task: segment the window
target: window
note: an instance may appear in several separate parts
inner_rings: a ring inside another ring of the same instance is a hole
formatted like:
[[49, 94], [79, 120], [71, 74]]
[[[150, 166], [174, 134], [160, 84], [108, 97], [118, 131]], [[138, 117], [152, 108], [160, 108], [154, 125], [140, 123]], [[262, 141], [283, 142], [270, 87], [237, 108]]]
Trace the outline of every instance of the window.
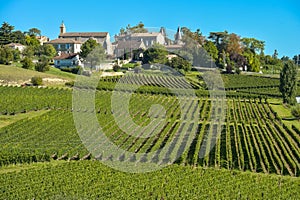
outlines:
[[61, 47], [60, 43], [59, 45], [58, 43], [57, 48], [60, 49]]
[[66, 44], [66, 49], [69, 49], [70, 48], [70, 44]]

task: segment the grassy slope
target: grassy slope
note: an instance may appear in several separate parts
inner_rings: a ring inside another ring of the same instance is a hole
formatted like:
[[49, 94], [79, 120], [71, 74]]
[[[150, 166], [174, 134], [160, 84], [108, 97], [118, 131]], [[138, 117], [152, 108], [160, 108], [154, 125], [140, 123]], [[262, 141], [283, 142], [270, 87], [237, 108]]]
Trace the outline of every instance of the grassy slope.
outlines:
[[[54, 78], [61, 79], [67, 81], [72, 81], [75, 77], [75, 75], [69, 73], [63, 72], [58, 69], [51, 67], [49, 72], [43, 73], [32, 70], [29, 70], [18, 67], [7, 65], [0, 65], [0, 79], [2, 82], [2, 84], [9, 84], [7, 83], [14, 84], [21, 84], [25, 82], [27, 82], [34, 76], [38, 76], [43, 78], [47, 78], [56, 79]], [[61, 82], [51, 82], [47, 83], [44, 84], [48, 85], [63, 85], [63, 83]]]
[[282, 103], [282, 100], [280, 99], [269, 99], [270, 105], [273, 109], [273, 110], [277, 112], [278, 115], [287, 126], [290, 127], [293, 125], [300, 129], [300, 124], [298, 120], [294, 119], [294, 117], [292, 116], [290, 108], [285, 107]]
[[41, 115], [49, 111], [45, 110], [42, 110], [40, 111], [34, 111], [22, 114], [10, 115], [0, 115], [0, 128], [1, 128], [10, 124], [14, 123], [18, 121], [26, 118], [30, 119]]

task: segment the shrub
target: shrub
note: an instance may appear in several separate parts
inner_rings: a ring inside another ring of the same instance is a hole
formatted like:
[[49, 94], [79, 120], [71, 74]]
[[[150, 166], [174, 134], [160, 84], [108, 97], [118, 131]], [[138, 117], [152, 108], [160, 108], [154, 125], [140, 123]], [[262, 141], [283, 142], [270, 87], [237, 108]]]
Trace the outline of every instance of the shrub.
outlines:
[[31, 82], [34, 86], [38, 86], [43, 84], [43, 81], [41, 77], [35, 77], [37, 76], [31, 78]]
[[120, 71], [121, 67], [118, 65], [114, 65], [113, 67], [113, 71], [117, 72]]
[[40, 62], [36, 63], [35, 68], [36, 71], [42, 72], [49, 71], [50, 68], [48, 59], [46, 57], [42, 57], [39, 61]]
[[12, 63], [10, 62], [12, 62], [14, 58], [13, 51], [11, 48], [7, 47], [0, 47], [0, 64], [4, 64], [8, 65]]
[[300, 106], [298, 103], [296, 106], [292, 107], [291, 112], [292, 115], [299, 120], [300, 120]]
[[74, 81], [69, 81], [71, 82], [67, 82], [66, 81], [65, 86], [72, 87], [74, 86]]
[[26, 57], [21, 61], [22, 67], [22, 68], [27, 69], [33, 69], [34, 65], [34, 63], [33, 63], [31, 58], [27, 57]]
[[76, 74], [81, 74], [83, 70], [82, 67], [78, 66], [76, 67], [61, 67], [60, 70], [62, 71], [71, 73]]

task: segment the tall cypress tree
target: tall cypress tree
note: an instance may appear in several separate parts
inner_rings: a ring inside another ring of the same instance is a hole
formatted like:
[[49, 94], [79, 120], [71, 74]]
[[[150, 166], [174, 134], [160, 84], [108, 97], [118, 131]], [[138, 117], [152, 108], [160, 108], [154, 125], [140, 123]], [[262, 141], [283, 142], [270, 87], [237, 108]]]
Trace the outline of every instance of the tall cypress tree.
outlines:
[[290, 61], [288, 61], [284, 63], [284, 66], [280, 74], [280, 86], [279, 88], [283, 98], [283, 103], [288, 103], [286, 104], [294, 105], [296, 101], [295, 96], [296, 89], [297, 85], [297, 69], [296, 65], [292, 62]]

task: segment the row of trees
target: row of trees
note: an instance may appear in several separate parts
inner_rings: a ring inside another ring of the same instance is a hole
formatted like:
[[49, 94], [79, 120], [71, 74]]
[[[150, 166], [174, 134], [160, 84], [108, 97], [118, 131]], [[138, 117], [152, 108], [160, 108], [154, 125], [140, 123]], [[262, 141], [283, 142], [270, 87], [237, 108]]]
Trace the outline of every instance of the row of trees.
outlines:
[[[229, 72], [240, 69], [247, 71], [259, 72], [261, 67], [270, 68], [270, 66], [278, 66], [282, 67], [284, 61], [291, 60], [285, 56], [279, 59], [277, 50], [275, 50], [273, 55], [265, 55], [264, 52], [265, 46], [265, 42], [257, 39], [253, 38], [242, 37], [234, 33], [230, 33], [226, 31], [220, 32], [210, 32], [208, 37], [203, 36], [199, 28], [194, 32], [184, 26], [182, 29], [183, 35], [183, 41], [185, 44], [184, 48], [193, 50], [188, 52], [192, 55], [189, 56], [195, 60], [192, 60], [194, 65], [201, 63], [198, 59], [205, 60], [202, 55], [199, 56], [199, 48], [203, 48], [213, 62], [215, 62], [218, 67], [225, 69]], [[198, 47], [198, 51], [195, 51], [196, 47]]]
[[[265, 55], [264, 51], [265, 47], [265, 42], [254, 38], [242, 37], [234, 33], [229, 33], [228, 31], [218, 32], [210, 32], [209, 36], [205, 37], [199, 29], [193, 32], [188, 27], [184, 27], [180, 29], [183, 34], [182, 41], [184, 45], [182, 49], [176, 53], [196, 66], [209, 66], [211, 62], [216, 63], [217, 66], [230, 72], [234, 70], [239, 71], [239, 69], [247, 71], [259, 72], [262, 68], [268, 70], [273, 69], [281, 69], [285, 61], [291, 60], [289, 57], [285, 56], [279, 59], [277, 50], [274, 50], [273, 55]], [[120, 28], [120, 34], [133, 33], [145, 33], [147, 30], [142, 22], [141, 22], [134, 26], [129, 25], [125, 28]], [[299, 57], [294, 56], [293, 60], [299, 62]]]

